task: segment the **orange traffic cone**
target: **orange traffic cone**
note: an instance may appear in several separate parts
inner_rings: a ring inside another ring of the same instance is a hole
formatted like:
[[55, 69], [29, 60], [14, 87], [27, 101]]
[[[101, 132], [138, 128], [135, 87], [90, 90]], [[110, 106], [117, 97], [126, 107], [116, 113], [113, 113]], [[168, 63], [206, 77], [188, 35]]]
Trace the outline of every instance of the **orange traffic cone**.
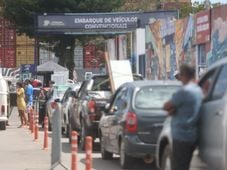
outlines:
[[32, 134], [34, 131], [34, 113], [32, 109], [31, 108], [30, 116], [29, 120], [30, 118], [30, 130]]
[[71, 144], [71, 150], [72, 154], [71, 163], [71, 170], [77, 170], [77, 158], [78, 144], [77, 139], [78, 141], [78, 135], [76, 131], [72, 131], [71, 138], [72, 139]]
[[49, 117], [45, 116], [44, 121], [44, 141], [43, 148], [44, 150], [48, 149], [48, 118]]
[[93, 141], [92, 137], [88, 136], [86, 138], [86, 170], [91, 170], [92, 168], [92, 139]]
[[37, 141], [38, 139], [38, 134], [39, 128], [38, 121], [39, 119], [37, 111], [35, 114], [35, 127], [34, 131], [35, 129], [34, 136], [34, 141]]

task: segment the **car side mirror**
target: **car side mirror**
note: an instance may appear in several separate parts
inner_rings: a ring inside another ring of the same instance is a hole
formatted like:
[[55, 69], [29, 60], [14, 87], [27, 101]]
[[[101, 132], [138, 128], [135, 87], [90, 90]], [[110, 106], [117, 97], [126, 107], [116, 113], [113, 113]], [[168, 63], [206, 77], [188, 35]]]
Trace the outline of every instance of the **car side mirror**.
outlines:
[[107, 113], [109, 109], [110, 105], [110, 103], [107, 103], [105, 106], [105, 113]]
[[116, 106], [114, 106], [113, 111], [114, 112], [118, 111], [118, 107]]

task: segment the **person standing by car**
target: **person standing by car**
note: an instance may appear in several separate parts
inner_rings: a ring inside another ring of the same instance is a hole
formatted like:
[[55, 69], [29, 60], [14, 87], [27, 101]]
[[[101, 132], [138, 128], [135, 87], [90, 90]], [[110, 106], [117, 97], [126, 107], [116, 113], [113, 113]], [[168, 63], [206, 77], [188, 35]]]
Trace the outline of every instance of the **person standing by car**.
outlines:
[[25, 87], [26, 100], [27, 108], [28, 120], [31, 120], [28, 118], [30, 118], [29, 114], [29, 110], [33, 107], [33, 86], [31, 85], [31, 81], [27, 79], [25, 82], [26, 88]]
[[172, 161], [172, 170], [189, 170], [191, 160], [195, 149], [197, 144], [198, 136], [198, 130], [199, 110], [201, 106], [203, 94], [201, 88], [194, 82], [195, 74], [195, 70], [193, 67], [186, 64], [182, 64], [180, 68], [180, 80], [183, 84], [183, 87], [176, 92], [172, 97], [170, 101], [169, 101], [164, 104], [164, 108], [172, 118], [171, 123], [171, 131], [173, 140]]
[[47, 100], [50, 98], [52, 98], [50, 97], [54, 94], [53, 93], [55, 82], [51, 80], [49, 82], [49, 89], [46, 96], [47, 96]]
[[17, 97], [17, 105], [20, 118], [21, 124], [19, 127], [22, 127], [27, 125], [27, 120], [25, 114], [26, 107], [25, 98], [25, 93], [23, 88], [23, 84], [20, 82], [19, 82], [15, 85], [17, 85], [17, 91], [16, 89]]

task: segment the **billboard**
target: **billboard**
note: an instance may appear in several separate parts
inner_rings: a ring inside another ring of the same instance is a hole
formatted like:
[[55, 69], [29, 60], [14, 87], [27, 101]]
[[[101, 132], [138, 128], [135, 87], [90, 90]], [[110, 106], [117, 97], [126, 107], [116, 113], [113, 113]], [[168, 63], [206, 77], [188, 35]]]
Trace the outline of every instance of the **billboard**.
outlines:
[[149, 23], [149, 19], [152, 18], [158, 19], [162, 18], [177, 17], [177, 11], [172, 10], [170, 11], [143, 12], [108, 13], [91, 13], [59, 14], [46, 14], [37, 16], [37, 33], [50, 33], [57, 34], [55, 33], [74, 34], [82, 34], [103, 33], [124, 32], [131, 31], [141, 27], [145, 27]]
[[207, 11], [204, 11], [197, 13], [195, 18], [196, 30], [196, 38], [195, 43], [198, 44], [206, 43], [210, 41], [210, 10], [205, 10]]

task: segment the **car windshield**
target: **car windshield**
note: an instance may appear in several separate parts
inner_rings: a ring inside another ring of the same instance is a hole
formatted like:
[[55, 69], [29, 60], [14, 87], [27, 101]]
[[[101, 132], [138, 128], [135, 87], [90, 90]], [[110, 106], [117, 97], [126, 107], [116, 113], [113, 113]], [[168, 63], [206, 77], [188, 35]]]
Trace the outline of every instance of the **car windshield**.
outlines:
[[163, 107], [164, 103], [170, 99], [172, 95], [179, 87], [180, 86], [151, 86], [147, 87], [144, 87], [139, 90], [136, 95], [135, 100], [135, 107], [139, 109], [159, 109]]

